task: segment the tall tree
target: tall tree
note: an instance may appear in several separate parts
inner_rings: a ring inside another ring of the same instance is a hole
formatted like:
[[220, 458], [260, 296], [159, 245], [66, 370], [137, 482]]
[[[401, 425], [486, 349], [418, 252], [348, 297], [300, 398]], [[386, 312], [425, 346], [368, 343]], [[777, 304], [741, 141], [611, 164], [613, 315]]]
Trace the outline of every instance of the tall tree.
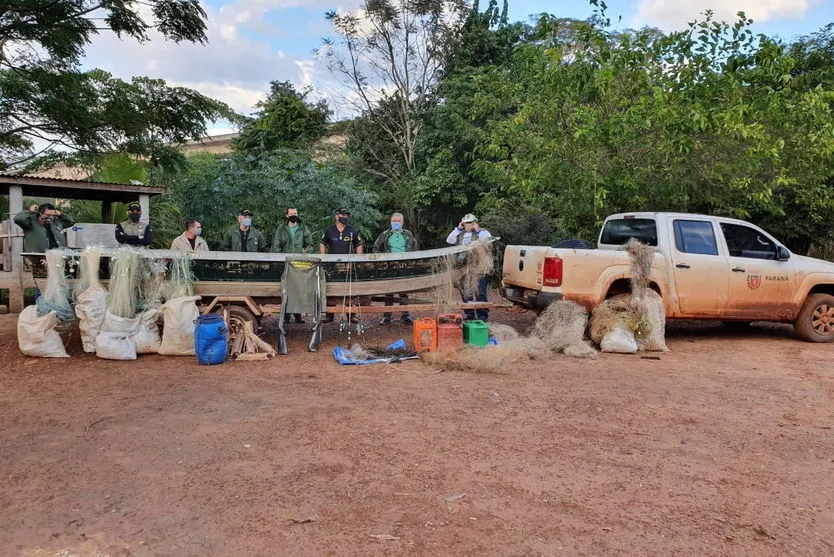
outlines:
[[186, 88], [169, 88], [161, 80], [134, 78], [130, 83], [120, 80], [101, 70], [81, 72], [78, 65], [93, 36], [103, 31], [146, 42], [150, 28], [157, 29], [167, 40], [201, 42], [206, 40], [205, 13], [197, 0], [146, 0], [151, 15], [143, 16], [132, 0], [16, 0], [3, 3], [0, 13], [0, 169], [31, 162], [36, 156], [68, 152], [93, 158], [104, 152], [120, 151], [152, 158], [162, 162], [170, 161], [178, 155], [168, 144], [199, 138], [205, 134], [207, 120], [235, 116], [227, 106]]
[[[359, 11], [348, 13], [329, 12], [326, 17], [332, 24], [339, 39], [326, 39], [320, 53], [327, 61], [330, 69], [353, 94], [348, 99], [356, 110], [384, 134], [396, 150], [399, 162], [367, 169], [393, 184], [409, 176], [415, 169], [416, 144], [424, 126], [425, 115], [435, 102], [433, 93], [453, 38], [466, 12], [465, 2], [461, 0], [366, 0]], [[380, 151], [372, 154], [375, 159], [388, 158], [387, 148], [380, 144]]]
[[310, 90], [298, 92], [290, 81], [273, 81], [270, 86], [270, 92], [267, 99], [257, 104], [257, 111], [253, 118], [248, 118], [243, 125], [240, 135], [233, 141], [236, 149], [252, 154], [275, 150], [281, 148], [305, 148], [310, 146], [325, 134], [327, 120], [330, 112], [325, 101], [311, 102], [307, 99]]

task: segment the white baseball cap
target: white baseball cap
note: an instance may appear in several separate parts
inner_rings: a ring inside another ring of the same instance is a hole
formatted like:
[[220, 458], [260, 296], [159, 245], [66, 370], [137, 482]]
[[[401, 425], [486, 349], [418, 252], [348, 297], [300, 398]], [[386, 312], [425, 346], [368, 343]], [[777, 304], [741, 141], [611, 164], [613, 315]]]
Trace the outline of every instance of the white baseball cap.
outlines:
[[474, 214], [468, 213], [462, 218], [462, 222], [465, 223], [473, 222], [477, 222], [477, 218]]

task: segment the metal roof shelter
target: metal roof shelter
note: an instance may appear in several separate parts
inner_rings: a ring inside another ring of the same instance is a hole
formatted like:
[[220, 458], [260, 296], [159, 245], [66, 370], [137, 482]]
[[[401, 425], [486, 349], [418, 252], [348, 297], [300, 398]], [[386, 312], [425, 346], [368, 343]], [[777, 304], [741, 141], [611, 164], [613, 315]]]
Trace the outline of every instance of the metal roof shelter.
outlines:
[[23, 196], [68, 199], [81, 199], [102, 201], [102, 222], [109, 222], [112, 218], [112, 202], [139, 201], [145, 221], [150, 213], [150, 197], [168, 192], [166, 187], [141, 184], [127, 184], [33, 176], [29, 175], [0, 174], [0, 195], [9, 195], [10, 219], [7, 235], [11, 263], [10, 268], [4, 267], [0, 274], [0, 288], [9, 289], [9, 310], [14, 313], [23, 310], [23, 290], [30, 285], [31, 277], [27, 277], [24, 270], [22, 257], [18, 256], [23, 249], [22, 232], [13, 222], [11, 217], [23, 210]]

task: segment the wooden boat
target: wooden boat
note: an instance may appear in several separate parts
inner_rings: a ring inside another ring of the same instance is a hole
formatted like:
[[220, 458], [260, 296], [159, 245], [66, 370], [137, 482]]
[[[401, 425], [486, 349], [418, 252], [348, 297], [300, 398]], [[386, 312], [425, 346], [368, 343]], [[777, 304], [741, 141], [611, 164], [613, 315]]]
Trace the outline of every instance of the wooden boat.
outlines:
[[[400, 253], [376, 253], [360, 255], [310, 255], [321, 260], [326, 274], [328, 296], [368, 296], [425, 291], [447, 283], [472, 246], [454, 246], [443, 248]], [[299, 257], [295, 254], [210, 251], [187, 253], [192, 260], [192, 270], [196, 278], [195, 293], [204, 296], [231, 296], [276, 297], [281, 295], [280, 284], [286, 257]], [[166, 250], [141, 250], [142, 256], [151, 259], [169, 259], [183, 257], [186, 252]], [[105, 281], [109, 278], [109, 259], [119, 250], [107, 248], [101, 251], [101, 279]], [[44, 258], [42, 254], [25, 253], [24, 257], [32, 263], [34, 278], [46, 278], [45, 269], [36, 263]], [[69, 273], [75, 277], [81, 250], [66, 250]]]

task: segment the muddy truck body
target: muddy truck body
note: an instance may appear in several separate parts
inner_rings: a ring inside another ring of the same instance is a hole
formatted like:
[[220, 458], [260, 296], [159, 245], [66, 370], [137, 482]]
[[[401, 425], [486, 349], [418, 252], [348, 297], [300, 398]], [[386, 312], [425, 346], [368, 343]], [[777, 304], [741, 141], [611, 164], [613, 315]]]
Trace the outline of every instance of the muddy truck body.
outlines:
[[605, 299], [630, 291], [631, 259], [624, 246], [632, 237], [654, 248], [649, 286], [662, 296], [667, 318], [720, 320], [730, 324], [742, 325], [755, 321], [792, 323], [801, 338], [814, 342], [834, 342], [834, 263], [794, 254], [764, 230], [747, 222], [729, 218], [677, 213], [629, 213], [609, 216], [605, 221], [595, 249], [508, 245], [504, 253], [501, 295], [509, 301], [533, 309], [542, 310], [555, 300], [572, 300], [591, 310]]

